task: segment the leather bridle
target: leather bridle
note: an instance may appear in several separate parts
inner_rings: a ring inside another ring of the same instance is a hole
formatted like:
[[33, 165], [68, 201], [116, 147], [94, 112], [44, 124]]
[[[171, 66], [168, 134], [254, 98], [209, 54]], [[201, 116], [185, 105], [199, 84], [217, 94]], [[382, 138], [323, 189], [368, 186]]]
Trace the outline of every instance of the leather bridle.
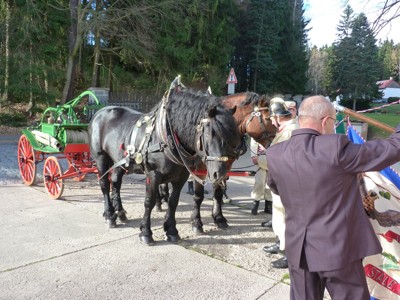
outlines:
[[[246, 134], [247, 132], [247, 128], [251, 122], [255, 119], [257, 119], [262, 129], [262, 133], [260, 137], [254, 138], [257, 142], [266, 139], [271, 143], [275, 135], [276, 134], [271, 134], [267, 129], [262, 119], [262, 110], [266, 110], [270, 111], [268, 107], [264, 107], [260, 108], [260, 107], [256, 105], [251, 113], [249, 118], [247, 120], [244, 127], [245, 129]], [[270, 120], [270, 116], [264, 119], [269, 120]]]

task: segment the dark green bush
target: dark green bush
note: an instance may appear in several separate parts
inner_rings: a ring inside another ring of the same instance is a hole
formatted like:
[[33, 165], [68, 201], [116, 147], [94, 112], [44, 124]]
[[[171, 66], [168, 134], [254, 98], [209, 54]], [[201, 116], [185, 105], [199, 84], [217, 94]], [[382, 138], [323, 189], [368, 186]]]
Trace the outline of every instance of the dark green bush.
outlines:
[[0, 125], [3, 125], [13, 127], [19, 127], [26, 126], [27, 124], [27, 120], [25, 116], [21, 114], [14, 114], [4, 113], [0, 113]]
[[400, 97], [389, 97], [388, 99], [388, 103], [390, 103], [397, 102], [400, 98]]

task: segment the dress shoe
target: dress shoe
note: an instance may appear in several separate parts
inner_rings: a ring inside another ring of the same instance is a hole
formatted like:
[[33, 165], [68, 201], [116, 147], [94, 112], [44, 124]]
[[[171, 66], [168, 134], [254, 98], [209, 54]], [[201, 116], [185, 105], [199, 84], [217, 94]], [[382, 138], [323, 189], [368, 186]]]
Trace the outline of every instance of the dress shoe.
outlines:
[[265, 204], [264, 211], [265, 213], [272, 214], [272, 201], [266, 200], [265, 199]]
[[277, 254], [279, 252], [280, 244], [281, 243], [275, 243], [274, 245], [268, 246], [264, 246], [263, 249], [264, 252], [272, 254]]
[[271, 228], [272, 228], [272, 220], [270, 220], [268, 221], [262, 222], [261, 225], [262, 227]]
[[274, 268], [280, 269], [284, 269], [288, 268], [288, 262], [286, 256], [283, 257], [275, 261], [271, 262], [271, 266]]

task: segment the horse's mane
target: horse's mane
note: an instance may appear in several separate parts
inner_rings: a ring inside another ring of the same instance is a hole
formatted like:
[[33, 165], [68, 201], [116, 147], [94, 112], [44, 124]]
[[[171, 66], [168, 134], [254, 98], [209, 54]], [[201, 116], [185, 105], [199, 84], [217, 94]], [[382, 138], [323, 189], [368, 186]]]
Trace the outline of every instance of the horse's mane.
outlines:
[[255, 105], [260, 106], [260, 102], [263, 100], [265, 101], [264, 105], [264, 107], [266, 103], [269, 107], [270, 99], [272, 99], [268, 96], [264, 95], [260, 95], [256, 93], [252, 92], [246, 92], [246, 98], [240, 103], [238, 107], [242, 107], [246, 106], [250, 104], [253, 106], [251, 107], [257, 106]]
[[214, 118], [215, 121], [211, 123], [215, 132], [219, 137], [221, 139], [225, 141], [233, 147], [236, 147], [238, 133], [238, 129], [232, 114], [221, 105], [220, 99], [207, 93], [186, 89], [182, 91], [172, 92], [171, 93], [168, 100], [167, 111], [171, 124], [172, 128], [178, 132], [180, 140], [189, 144], [188, 146], [192, 148], [194, 144], [196, 133], [196, 127], [207, 114], [207, 112], [213, 105], [218, 107], [216, 116]]

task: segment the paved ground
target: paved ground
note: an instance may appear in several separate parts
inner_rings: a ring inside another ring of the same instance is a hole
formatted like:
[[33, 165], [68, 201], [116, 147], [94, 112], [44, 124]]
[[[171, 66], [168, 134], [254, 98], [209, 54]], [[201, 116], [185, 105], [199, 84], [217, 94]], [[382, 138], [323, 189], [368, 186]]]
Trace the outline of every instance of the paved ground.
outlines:
[[[260, 227], [260, 223], [271, 216], [263, 213], [253, 217], [250, 213], [251, 201], [249, 197], [254, 177], [231, 177], [228, 187], [228, 194], [232, 200], [230, 204], [224, 205], [224, 214], [231, 226], [225, 230], [215, 228], [211, 218], [212, 201], [208, 199], [203, 202], [202, 213], [205, 235], [194, 235], [189, 224], [192, 201], [184, 186], [177, 213], [177, 225], [182, 241], [176, 245], [166, 242], [162, 225], [165, 212], [152, 212], [152, 225], [156, 246], [148, 247], [139, 242], [139, 225], [143, 212], [144, 184], [142, 175], [127, 176], [124, 180], [122, 199], [131, 221], [125, 225], [120, 224], [114, 229], [107, 229], [102, 216], [103, 200], [95, 176], [90, 174], [83, 182], [66, 181], [62, 200], [51, 200], [44, 189], [39, 167], [38, 185], [30, 187], [21, 184], [17, 162], [17, 137], [0, 136], [0, 199], [1, 203], [0, 236], [0, 299], [203, 299], [289, 299], [289, 282], [287, 270], [278, 270], [270, 267], [270, 262], [280, 257], [279, 255], [267, 255], [260, 249], [265, 245], [274, 242], [274, 235], [271, 230]], [[247, 170], [252, 169], [249, 157], [245, 155], [234, 167], [243, 167]]]
[[[281, 255], [267, 255], [261, 249], [264, 245], [273, 243], [275, 239], [271, 230], [260, 227], [260, 223], [271, 216], [263, 213], [256, 216], [250, 214], [251, 201], [249, 197], [254, 177], [230, 177], [228, 188], [228, 194], [232, 200], [230, 204], [224, 205], [224, 214], [231, 226], [225, 230], [215, 228], [211, 218], [212, 200], [206, 199], [203, 204], [202, 213], [205, 235], [193, 235], [189, 221], [192, 204], [191, 197], [186, 194], [187, 186], [183, 191], [177, 213], [177, 226], [182, 239], [177, 245], [166, 242], [162, 226], [165, 212], [152, 212], [152, 227], [157, 245], [150, 247], [141, 244], [138, 237], [140, 220], [143, 213], [144, 185], [142, 175], [125, 176], [122, 194], [123, 203], [131, 221], [125, 225], [120, 224], [114, 229], [107, 229], [102, 216], [103, 202], [95, 175], [90, 175], [82, 182], [66, 181], [62, 200], [51, 200], [43, 187], [40, 164], [38, 170], [38, 184], [30, 187], [22, 185], [19, 174], [17, 160], [17, 136], [0, 136], [0, 299], [187, 299], [245, 299], [284, 300], [289, 299], [289, 278], [287, 270], [278, 270], [270, 267], [271, 261], [278, 259]], [[235, 164], [233, 168], [253, 169], [249, 157], [245, 155]]]

